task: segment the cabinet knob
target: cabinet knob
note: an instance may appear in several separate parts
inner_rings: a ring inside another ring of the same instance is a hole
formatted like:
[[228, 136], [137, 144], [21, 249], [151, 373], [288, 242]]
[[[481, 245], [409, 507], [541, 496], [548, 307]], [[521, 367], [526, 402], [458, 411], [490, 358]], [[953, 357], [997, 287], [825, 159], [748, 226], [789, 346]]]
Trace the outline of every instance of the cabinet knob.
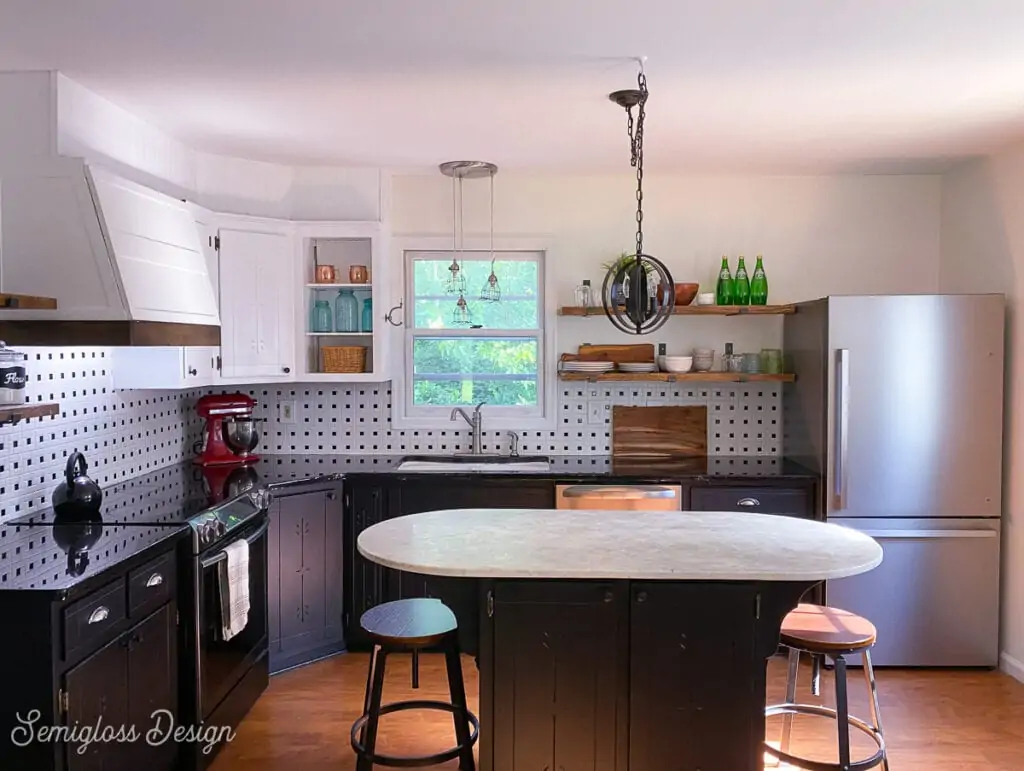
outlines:
[[195, 367], [190, 367], [187, 373], [191, 376], [196, 376], [198, 375], [198, 371]]
[[604, 594], [603, 600], [605, 603], [609, 603], [613, 602], [614, 597], [612, 591], [606, 591]]
[[637, 593], [636, 600], [638, 603], [642, 603], [646, 602], [647, 598], [647, 593], [643, 591]]
[[337, 497], [335, 492], [327, 492], [326, 496], [328, 500], [336, 500]]
[[283, 367], [283, 371], [286, 375], [287, 374], [291, 372], [291, 368], [289, 367]]

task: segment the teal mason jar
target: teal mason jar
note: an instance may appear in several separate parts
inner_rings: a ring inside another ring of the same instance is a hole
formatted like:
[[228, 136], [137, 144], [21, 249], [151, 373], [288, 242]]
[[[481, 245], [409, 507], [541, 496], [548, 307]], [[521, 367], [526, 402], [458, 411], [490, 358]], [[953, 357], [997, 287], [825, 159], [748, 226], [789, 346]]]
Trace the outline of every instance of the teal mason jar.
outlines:
[[352, 289], [340, 289], [335, 302], [335, 332], [359, 332], [359, 304]]

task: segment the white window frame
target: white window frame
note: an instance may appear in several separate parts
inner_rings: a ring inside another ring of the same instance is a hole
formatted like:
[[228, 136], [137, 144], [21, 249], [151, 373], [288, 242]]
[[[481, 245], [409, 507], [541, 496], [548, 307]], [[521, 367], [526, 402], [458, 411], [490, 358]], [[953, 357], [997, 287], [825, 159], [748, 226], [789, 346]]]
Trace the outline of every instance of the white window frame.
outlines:
[[[512, 330], [500, 332], [504, 336], [536, 338], [539, 342], [538, 359], [538, 405], [534, 407], [497, 407], [485, 405], [482, 409], [484, 431], [529, 429], [542, 430], [554, 428], [557, 418], [555, 361], [556, 357], [555, 324], [556, 309], [548, 261], [549, 249], [546, 241], [520, 238], [494, 238], [494, 251], [504, 254], [513, 253], [539, 255], [538, 298], [538, 312], [539, 330]], [[394, 260], [400, 260], [403, 270], [402, 295], [407, 323], [403, 324], [401, 345], [395, 346], [392, 386], [392, 425], [400, 429], [468, 429], [464, 421], [454, 424], [450, 421], [451, 407], [412, 407], [412, 342], [415, 336], [430, 336], [430, 330], [414, 330], [412, 326], [412, 278], [411, 267], [414, 254], [428, 252], [451, 254], [451, 238], [438, 237], [394, 238], [392, 246]], [[489, 239], [467, 236], [463, 249], [475, 258], [490, 253]], [[444, 329], [444, 336], [481, 337], [480, 331]]]

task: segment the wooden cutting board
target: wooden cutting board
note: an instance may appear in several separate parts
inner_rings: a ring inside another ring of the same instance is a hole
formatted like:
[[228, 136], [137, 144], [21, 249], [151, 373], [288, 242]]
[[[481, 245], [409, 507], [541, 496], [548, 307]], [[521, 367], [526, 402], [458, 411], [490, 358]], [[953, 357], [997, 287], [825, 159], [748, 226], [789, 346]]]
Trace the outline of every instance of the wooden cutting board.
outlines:
[[648, 457], [655, 458], [693, 456], [707, 456], [707, 406], [630, 407], [626, 406], [614, 406], [612, 412], [612, 457]]
[[635, 344], [631, 345], [580, 345], [576, 357], [580, 361], [636, 362], [653, 362], [655, 358], [653, 344]]

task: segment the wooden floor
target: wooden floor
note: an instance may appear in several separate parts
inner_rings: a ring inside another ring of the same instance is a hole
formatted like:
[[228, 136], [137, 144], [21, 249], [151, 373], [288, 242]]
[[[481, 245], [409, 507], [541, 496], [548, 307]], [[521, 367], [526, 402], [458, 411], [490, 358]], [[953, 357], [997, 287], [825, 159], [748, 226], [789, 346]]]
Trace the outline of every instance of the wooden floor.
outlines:
[[[1024, 771], [1024, 686], [1001, 673], [984, 671], [880, 670], [878, 676], [882, 714], [892, 771]], [[360, 713], [368, 656], [350, 653], [279, 675], [240, 727], [234, 742], [222, 751], [211, 771], [353, 771], [355, 759], [349, 746], [349, 727]], [[399, 754], [429, 754], [455, 742], [450, 717], [442, 714], [398, 713], [382, 719], [378, 747]], [[826, 719], [799, 717], [795, 722], [793, 750], [819, 760], [835, 760], [834, 729]], [[412, 697], [408, 656], [389, 658], [384, 702]], [[447, 694], [442, 658], [425, 655], [421, 665], [421, 687], [415, 698], [445, 698]], [[865, 720], [868, 716], [861, 670], [851, 670], [851, 711]], [[774, 659], [769, 666], [769, 701], [783, 701], [785, 661]], [[476, 711], [477, 676], [471, 659], [463, 660], [471, 708]], [[823, 698], [817, 703], [833, 704], [831, 674], [825, 672], [822, 681]], [[768, 724], [769, 740], [776, 735], [779, 718], [772, 718]], [[868, 752], [869, 741], [855, 739], [855, 747]], [[797, 700], [815, 701], [803, 687]], [[435, 768], [457, 769], [456, 761]], [[801, 673], [803, 685], [808, 683], [809, 669]]]

